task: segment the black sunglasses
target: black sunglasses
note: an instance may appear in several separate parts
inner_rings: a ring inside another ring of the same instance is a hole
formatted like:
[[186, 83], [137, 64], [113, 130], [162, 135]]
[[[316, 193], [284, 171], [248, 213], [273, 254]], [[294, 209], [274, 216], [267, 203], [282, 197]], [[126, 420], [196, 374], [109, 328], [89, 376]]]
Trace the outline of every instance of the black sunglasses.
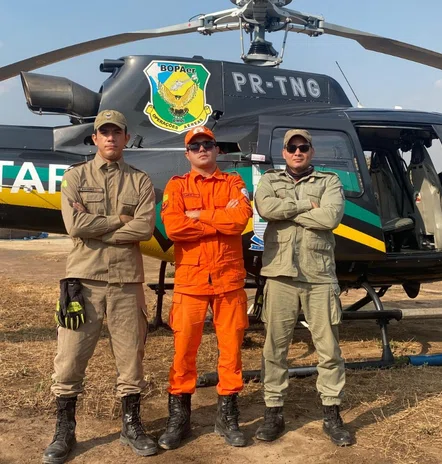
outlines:
[[293, 145], [287, 145], [286, 149], [289, 153], [294, 154], [299, 149], [300, 152], [303, 153], [307, 153], [311, 147], [311, 145], [309, 144], [303, 144], [297, 145], [291, 144]]
[[188, 150], [195, 151], [199, 150], [201, 146], [205, 149], [211, 149], [215, 147], [216, 146], [216, 142], [211, 140], [205, 140], [207, 141], [198, 142], [194, 142], [187, 145]]

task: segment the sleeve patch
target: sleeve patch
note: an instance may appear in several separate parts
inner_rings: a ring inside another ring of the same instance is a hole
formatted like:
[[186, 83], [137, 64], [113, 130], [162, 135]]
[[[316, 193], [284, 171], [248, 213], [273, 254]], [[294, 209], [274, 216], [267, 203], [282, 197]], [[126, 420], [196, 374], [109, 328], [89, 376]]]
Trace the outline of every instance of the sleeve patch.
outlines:
[[248, 188], [243, 188], [242, 187], [241, 192], [244, 196], [246, 201], [249, 203], [250, 203], [249, 194], [248, 190], [246, 189]]

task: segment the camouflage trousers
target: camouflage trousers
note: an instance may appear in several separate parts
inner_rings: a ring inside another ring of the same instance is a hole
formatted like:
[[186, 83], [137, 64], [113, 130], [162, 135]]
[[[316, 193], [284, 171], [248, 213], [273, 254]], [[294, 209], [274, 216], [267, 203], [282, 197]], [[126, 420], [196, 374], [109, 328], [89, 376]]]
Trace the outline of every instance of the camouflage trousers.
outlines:
[[266, 334], [262, 363], [262, 377], [264, 385], [264, 398], [267, 407], [277, 407], [282, 406], [288, 387], [288, 366], [287, 357], [289, 346], [292, 340], [295, 325], [301, 308], [305, 316], [319, 360], [317, 386], [323, 405], [340, 405], [342, 393], [345, 382], [344, 362], [341, 356], [338, 334], [338, 325], [341, 320], [341, 308], [339, 298], [339, 286], [335, 284], [313, 284], [294, 281], [291, 277], [267, 278], [264, 293], [264, 304], [262, 319], [265, 324]]

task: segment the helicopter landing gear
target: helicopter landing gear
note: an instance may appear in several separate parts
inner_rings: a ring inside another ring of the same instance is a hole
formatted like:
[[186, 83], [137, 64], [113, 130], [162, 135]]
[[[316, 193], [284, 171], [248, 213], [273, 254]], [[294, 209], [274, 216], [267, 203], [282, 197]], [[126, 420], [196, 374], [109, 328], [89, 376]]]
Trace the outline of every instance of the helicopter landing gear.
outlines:
[[[376, 311], [385, 311], [380, 298], [385, 295], [386, 292], [391, 286], [382, 286], [378, 292], [367, 282], [363, 282], [360, 286], [366, 290], [367, 295], [346, 309], [345, 313], [357, 311], [371, 301], [373, 301]], [[388, 338], [387, 327], [389, 320], [388, 318], [378, 318], [377, 321], [381, 329], [382, 345], [382, 353], [381, 362], [387, 364], [394, 364], [394, 359], [393, 354], [390, 347]]]
[[156, 312], [155, 316], [153, 320], [149, 325], [149, 331], [154, 331], [161, 327], [163, 327], [170, 330], [169, 325], [163, 322], [162, 315], [163, 297], [165, 293], [165, 289], [169, 286], [165, 283], [165, 278], [167, 262], [165, 261], [161, 261], [158, 283], [156, 284], [147, 284], [150, 289], [155, 291], [157, 297], [156, 308]]
[[[381, 329], [382, 339], [382, 359], [376, 360], [349, 362], [344, 363], [347, 369], [359, 369], [384, 368], [393, 366], [395, 362], [388, 338], [387, 327], [389, 320], [394, 319], [398, 321], [402, 320], [402, 313], [399, 309], [385, 310], [380, 299], [391, 286], [387, 286], [381, 287], [377, 293], [368, 282], [364, 282], [360, 285], [368, 292], [366, 296], [353, 304], [343, 312], [342, 319], [355, 321], [362, 320], [376, 320]], [[317, 367], [313, 365], [312, 366], [294, 367], [288, 369], [288, 374], [289, 378], [297, 377], [300, 378], [312, 375], [317, 374]], [[216, 385], [218, 381], [218, 374], [216, 372], [204, 374], [197, 379], [197, 387], [207, 387]], [[261, 374], [261, 370], [251, 370], [249, 371], [243, 371], [243, 380], [246, 382], [254, 381], [255, 382], [260, 381]], [[368, 310], [357, 313], [358, 310], [370, 302], [372, 300], [375, 306], [375, 311]], [[298, 322], [305, 321], [304, 315], [300, 314], [298, 318]]]

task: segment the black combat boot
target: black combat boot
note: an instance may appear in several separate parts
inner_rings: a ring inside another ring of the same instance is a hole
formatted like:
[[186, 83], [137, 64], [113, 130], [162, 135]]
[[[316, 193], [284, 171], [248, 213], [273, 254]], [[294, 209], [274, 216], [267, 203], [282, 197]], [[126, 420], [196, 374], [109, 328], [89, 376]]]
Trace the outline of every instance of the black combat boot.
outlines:
[[324, 419], [323, 424], [323, 430], [330, 438], [333, 443], [339, 446], [348, 446], [352, 444], [351, 434], [344, 428], [343, 422], [339, 412], [339, 405], [334, 405], [332, 406], [323, 406]]
[[183, 439], [190, 435], [191, 431], [190, 419], [191, 411], [191, 394], [185, 394], [177, 395], [169, 394], [168, 405], [169, 413], [169, 417], [167, 421], [165, 432], [161, 436], [158, 442], [159, 446], [164, 449], [169, 450], [177, 448]]
[[215, 424], [215, 433], [216, 433], [225, 438], [225, 440], [229, 445], [237, 447], [242, 447], [246, 445], [246, 440], [244, 434], [239, 428], [238, 420], [239, 418], [239, 411], [237, 403], [238, 394], [226, 395], [228, 396], [219, 395], [218, 400], [218, 412]]
[[119, 440], [125, 445], [129, 445], [132, 450], [138, 455], [143, 456], [149, 456], [157, 453], [157, 445], [145, 432], [143, 428], [140, 416], [140, 394], [133, 394], [122, 397], [123, 417], [123, 425]]
[[283, 407], [266, 407], [264, 415], [264, 422], [258, 429], [255, 436], [258, 440], [267, 441], [274, 441], [285, 429], [285, 424], [283, 414]]
[[56, 397], [57, 413], [57, 418], [55, 434], [51, 443], [44, 452], [43, 459], [43, 464], [63, 464], [67, 458], [69, 453], [76, 442], [75, 431], [76, 425], [75, 412], [77, 397]]

